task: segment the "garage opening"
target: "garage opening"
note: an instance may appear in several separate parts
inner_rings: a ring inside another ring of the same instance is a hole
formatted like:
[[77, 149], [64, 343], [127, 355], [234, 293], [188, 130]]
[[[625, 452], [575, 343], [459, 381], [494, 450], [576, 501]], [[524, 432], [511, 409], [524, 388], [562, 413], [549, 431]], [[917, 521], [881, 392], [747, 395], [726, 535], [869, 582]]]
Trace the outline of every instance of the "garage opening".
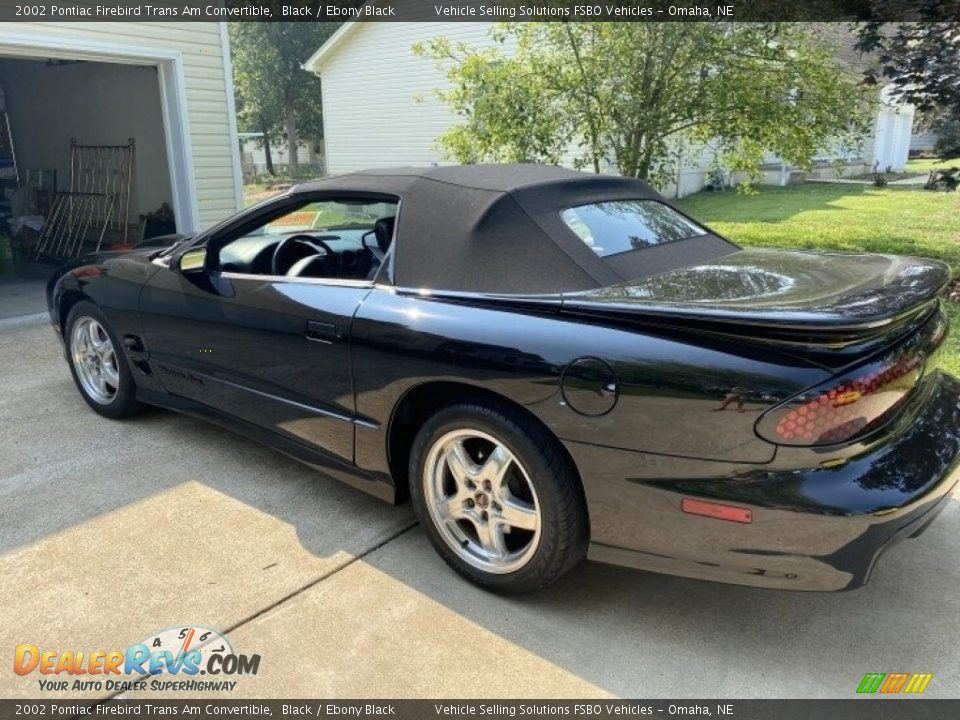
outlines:
[[130, 248], [154, 236], [171, 233], [177, 230], [158, 66], [39, 57], [4, 57], [0, 46], [0, 319], [44, 311], [43, 292], [46, 278], [62, 261], [92, 250]]

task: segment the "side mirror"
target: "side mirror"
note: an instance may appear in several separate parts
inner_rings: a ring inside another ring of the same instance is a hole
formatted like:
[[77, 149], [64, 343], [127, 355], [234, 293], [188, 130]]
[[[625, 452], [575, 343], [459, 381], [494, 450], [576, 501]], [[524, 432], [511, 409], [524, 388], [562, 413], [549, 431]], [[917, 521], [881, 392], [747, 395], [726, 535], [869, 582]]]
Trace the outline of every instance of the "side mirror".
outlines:
[[206, 263], [206, 248], [195, 248], [177, 254], [172, 258], [171, 267], [174, 271], [184, 274], [194, 274], [204, 271]]

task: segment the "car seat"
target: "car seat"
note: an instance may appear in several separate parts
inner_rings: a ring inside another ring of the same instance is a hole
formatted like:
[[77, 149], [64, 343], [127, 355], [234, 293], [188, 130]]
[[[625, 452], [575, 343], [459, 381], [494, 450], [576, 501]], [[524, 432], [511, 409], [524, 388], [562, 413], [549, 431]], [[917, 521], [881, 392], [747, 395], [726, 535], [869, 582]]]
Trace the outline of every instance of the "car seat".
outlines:
[[395, 216], [381, 218], [376, 220], [374, 224], [373, 231], [377, 246], [375, 247], [365, 246], [365, 248], [371, 252], [372, 256], [371, 266], [366, 276], [366, 280], [373, 280], [376, 276], [384, 260], [386, 254], [392, 242], [395, 228]]

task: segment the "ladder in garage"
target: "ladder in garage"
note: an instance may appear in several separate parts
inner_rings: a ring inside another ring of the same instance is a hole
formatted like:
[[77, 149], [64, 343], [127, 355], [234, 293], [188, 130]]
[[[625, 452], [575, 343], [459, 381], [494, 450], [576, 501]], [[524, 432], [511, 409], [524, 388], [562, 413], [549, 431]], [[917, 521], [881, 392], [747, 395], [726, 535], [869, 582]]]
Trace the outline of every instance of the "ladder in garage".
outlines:
[[61, 260], [80, 255], [84, 250], [86, 243], [95, 243], [95, 250], [99, 251], [108, 231], [121, 236], [123, 245], [128, 242], [130, 205], [135, 145], [135, 140], [131, 138], [125, 145], [82, 145], [74, 137], [70, 144], [70, 191], [58, 193], [54, 199], [48, 220], [44, 225], [37, 243], [36, 258], [47, 257]]

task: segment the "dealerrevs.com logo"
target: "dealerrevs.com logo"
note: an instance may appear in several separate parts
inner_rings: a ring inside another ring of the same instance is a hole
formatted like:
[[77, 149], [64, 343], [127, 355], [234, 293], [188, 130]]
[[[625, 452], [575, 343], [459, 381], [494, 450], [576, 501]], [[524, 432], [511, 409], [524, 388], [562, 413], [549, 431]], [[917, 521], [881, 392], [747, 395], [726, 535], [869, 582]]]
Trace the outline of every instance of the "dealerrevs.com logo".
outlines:
[[83, 691], [125, 692], [142, 690], [185, 691], [233, 690], [238, 682], [233, 677], [257, 674], [261, 658], [259, 654], [248, 655], [236, 653], [226, 636], [208, 627], [187, 625], [159, 631], [123, 650], [96, 650], [90, 651], [45, 649], [29, 643], [17, 644], [14, 654], [14, 673], [19, 676], [40, 675], [37, 679], [39, 689], [46, 692]]

